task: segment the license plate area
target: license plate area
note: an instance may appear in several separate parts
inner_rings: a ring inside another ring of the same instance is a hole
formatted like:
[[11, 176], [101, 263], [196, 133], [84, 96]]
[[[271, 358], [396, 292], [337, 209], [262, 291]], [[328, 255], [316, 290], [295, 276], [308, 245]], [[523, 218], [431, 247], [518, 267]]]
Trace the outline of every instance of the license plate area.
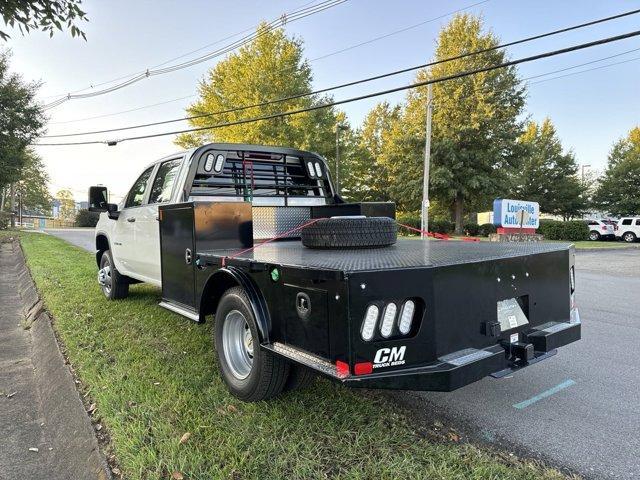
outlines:
[[524, 295], [517, 297], [501, 300], [497, 302], [497, 316], [501, 331], [506, 332], [528, 324], [529, 303], [528, 295]]

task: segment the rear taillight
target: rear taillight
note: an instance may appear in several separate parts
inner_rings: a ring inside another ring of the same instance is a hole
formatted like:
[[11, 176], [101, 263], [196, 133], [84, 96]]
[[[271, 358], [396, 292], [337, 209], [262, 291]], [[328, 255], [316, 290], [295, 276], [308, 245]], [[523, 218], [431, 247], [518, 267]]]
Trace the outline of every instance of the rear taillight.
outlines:
[[[370, 304], [367, 308], [361, 326], [361, 338], [367, 342], [373, 340], [391, 339], [401, 336], [406, 336], [412, 332], [414, 325], [414, 318], [416, 315], [417, 307], [415, 299], [408, 299], [401, 303], [390, 302], [385, 304]], [[378, 330], [378, 336], [375, 335]]]
[[376, 325], [378, 320], [379, 308], [375, 305], [370, 305], [367, 309], [363, 323], [362, 327], [361, 334], [363, 340], [368, 341], [372, 339], [374, 335]]

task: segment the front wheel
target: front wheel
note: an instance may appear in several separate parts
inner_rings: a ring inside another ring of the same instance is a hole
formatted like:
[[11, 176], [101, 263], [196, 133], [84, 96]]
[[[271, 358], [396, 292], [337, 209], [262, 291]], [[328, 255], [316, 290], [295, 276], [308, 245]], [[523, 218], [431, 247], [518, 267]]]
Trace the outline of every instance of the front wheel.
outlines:
[[599, 233], [595, 231], [591, 231], [589, 235], [589, 239], [592, 241], [596, 241], [600, 240], [600, 235]]
[[110, 300], [122, 299], [128, 297], [129, 288], [129, 284], [124, 276], [120, 274], [115, 266], [110, 250], [106, 250], [102, 255], [100, 262], [100, 269], [98, 272], [98, 281], [106, 298]]
[[628, 232], [623, 235], [623, 240], [628, 243], [632, 243], [636, 241], [636, 235], [632, 232]]
[[230, 392], [239, 399], [249, 402], [259, 401], [274, 397], [282, 392], [289, 372], [289, 363], [267, 350], [260, 348], [260, 343], [256, 320], [245, 292], [241, 287], [235, 287], [228, 290], [221, 299], [215, 315], [214, 334], [215, 346], [222, 376]]

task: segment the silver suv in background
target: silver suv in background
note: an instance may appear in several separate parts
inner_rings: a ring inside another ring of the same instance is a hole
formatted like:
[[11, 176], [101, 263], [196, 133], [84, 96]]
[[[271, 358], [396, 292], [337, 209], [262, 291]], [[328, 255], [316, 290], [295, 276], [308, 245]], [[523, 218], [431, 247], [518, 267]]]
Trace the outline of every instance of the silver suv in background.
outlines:
[[623, 217], [618, 221], [617, 228], [615, 232], [616, 239], [621, 239], [629, 243], [635, 242], [640, 236], [640, 217]]
[[615, 220], [605, 219], [591, 219], [586, 221], [589, 228], [589, 240], [596, 241], [605, 239], [609, 239], [613, 240], [616, 236], [616, 232], [615, 232], [617, 224]]

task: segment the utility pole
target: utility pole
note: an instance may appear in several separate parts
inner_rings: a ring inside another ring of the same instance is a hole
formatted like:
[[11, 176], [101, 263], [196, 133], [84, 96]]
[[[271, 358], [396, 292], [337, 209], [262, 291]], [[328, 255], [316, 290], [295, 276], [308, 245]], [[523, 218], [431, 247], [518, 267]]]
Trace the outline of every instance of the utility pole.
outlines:
[[10, 198], [11, 212], [11, 228], [15, 228], [15, 183], [11, 183], [10, 188], [10, 194], [11, 200]]
[[432, 84], [428, 84], [427, 89], [428, 89], [426, 119], [426, 134], [424, 160], [423, 191], [421, 222], [422, 238], [426, 238], [426, 232], [428, 232], [428, 219], [429, 197], [429, 180], [430, 158], [432, 127], [433, 97], [433, 93]]
[[340, 196], [340, 174], [339, 176], [340, 168], [340, 130], [347, 130], [348, 126], [341, 124], [336, 124], [336, 156], [335, 179], [336, 193]]

